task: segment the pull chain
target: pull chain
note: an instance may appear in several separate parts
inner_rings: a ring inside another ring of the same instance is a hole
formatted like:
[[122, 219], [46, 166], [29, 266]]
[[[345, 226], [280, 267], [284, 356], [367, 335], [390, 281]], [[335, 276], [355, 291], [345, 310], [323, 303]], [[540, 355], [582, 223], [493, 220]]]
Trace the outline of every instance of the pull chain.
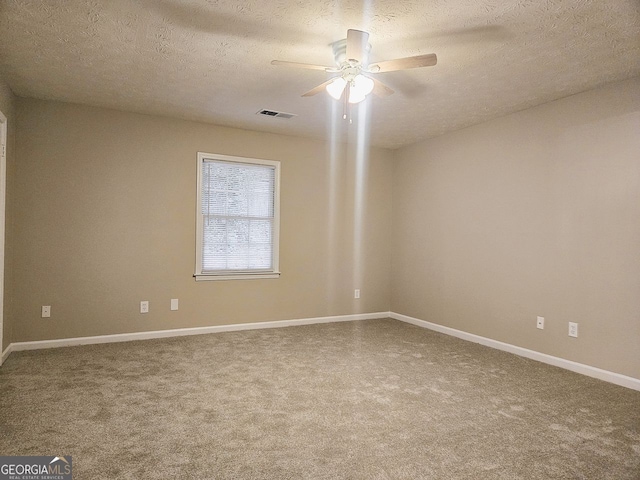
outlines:
[[347, 120], [348, 118], [349, 124], [353, 124], [351, 116], [350, 105], [348, 101], [350, 92], [350, 82], [347, 82], [347, 84], [343, 93], [344, 102], [343, 107], [343, 120]]

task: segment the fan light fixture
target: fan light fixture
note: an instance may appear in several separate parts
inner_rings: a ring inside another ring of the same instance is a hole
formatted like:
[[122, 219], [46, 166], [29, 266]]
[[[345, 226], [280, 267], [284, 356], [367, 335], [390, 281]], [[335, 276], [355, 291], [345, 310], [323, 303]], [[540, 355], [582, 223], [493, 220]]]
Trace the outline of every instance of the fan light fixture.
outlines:
[[[343, 76], [335, 79], [325, 87], [330, 96], [337, 100], [341, 98], [346, 88], [348, 91], [348, 102], [352, 104], [358, 103], [364, 100], [368, 94], [372, 93], [374, 86], [374, 81], [360, 73], [351, 79], [346, 78]], [[351, 75], [345, 75], [348, 77]]]
[[360, 30], [348, 29], [346, 38], [332, 43], [335, 65], [329, 66], [311, 64], [277, 60], [273, 60], [271, 64], [314, 70], [319, 70], [331, 74], [338, 74], [337, 77], [330, 78], [302, 95], [304, 97], [310, 97], [325, 91], [333, 98], [337, 100], [343, 100], [344, 108], [343, 119], [350, 119], [350, 105], [360, 103], [372, 92], [379, 97], [387, 97], [395, 92], [376, 78], [377, 74], [436, 65], [437, 59], [436, 54], [427, 54], [384, 61], [371, 64], [369, 60], [369, 53], [372, 46], [368, 43], [369, 33]]

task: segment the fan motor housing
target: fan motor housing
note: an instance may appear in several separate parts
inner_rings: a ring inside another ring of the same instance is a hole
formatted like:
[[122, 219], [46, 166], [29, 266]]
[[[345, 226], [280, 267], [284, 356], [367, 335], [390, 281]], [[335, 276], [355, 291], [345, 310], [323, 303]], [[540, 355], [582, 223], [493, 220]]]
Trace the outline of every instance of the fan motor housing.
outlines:
[[[338, 66], [342, 69], [349, 66], [353, 66], [346, 57], [347, 39], [343, 39], [335, 42], [331, 44], [335, 61]], [[359, 64], [364, 65], [368, 64], [368, 55], [371, 50], [371, 44], [367, 43], [365, 50], [365, 55], [362, 60]]]

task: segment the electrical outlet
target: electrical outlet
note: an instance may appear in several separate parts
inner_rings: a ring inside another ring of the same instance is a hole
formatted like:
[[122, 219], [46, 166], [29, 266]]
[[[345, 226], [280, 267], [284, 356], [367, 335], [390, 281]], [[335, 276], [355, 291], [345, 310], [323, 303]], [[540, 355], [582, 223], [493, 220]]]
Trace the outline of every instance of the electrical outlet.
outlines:
[[171, 299], [171, 301], [170, 305], [171, 311], [177, 311], [178, 309], [179, 303], [178, 299]]
[[354, 292], [354, 297], [355, 299], [359, 299], [360, 297], [360, 289], [355, 289]]
[[568, 335], [572, 337], [578, 337], [578, 323], [570, 322], [569, 323], [569, 328]]
[[141, 301], [140, 304], [140, 313], [143, 314], [148, 313], [149, 311], [149, 301]]
[[41, 317], [44, 318], [50, 318], [51, 314], [51, 306], [42, 306], [41, 311]]
[[544, 317], [538, 316], [537, 317], [537, 328], [540, 329], [544, 329]]

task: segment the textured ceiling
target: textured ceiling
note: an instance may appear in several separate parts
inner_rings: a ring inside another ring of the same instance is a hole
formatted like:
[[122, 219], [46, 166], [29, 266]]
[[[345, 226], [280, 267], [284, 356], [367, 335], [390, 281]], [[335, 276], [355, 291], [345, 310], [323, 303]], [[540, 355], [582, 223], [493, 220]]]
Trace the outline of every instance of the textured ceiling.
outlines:
[[[439, 56], [436, 67], [377, 74], [377, 78], [396, 90], [392, 97], [371, 99], [371, 142], [378, 146], [394, 148], [611, 82], [640, 74], [640, 2], [636, 0], [405, 0], [390, 1], [318, 0], [253, 0], [243, 1], [221, 0], [1, 0], [0, 5], [0, 75], [16, 94], [210, 122], [247, 129], [322, 137], [328, 132], [330, 96], [324, 94], [302, 99], [300, 95], [328, 78], [326, 72], [270, 66], [273, 59], [332, 65], [331, 43], [345, 37], [348, 27], [370, 31], [371, 62], [434, 52]], [[261, 107], [299, 115], [289, 120], [254, 115]], [[342, 120], [338, 128], [354, 128]]]

